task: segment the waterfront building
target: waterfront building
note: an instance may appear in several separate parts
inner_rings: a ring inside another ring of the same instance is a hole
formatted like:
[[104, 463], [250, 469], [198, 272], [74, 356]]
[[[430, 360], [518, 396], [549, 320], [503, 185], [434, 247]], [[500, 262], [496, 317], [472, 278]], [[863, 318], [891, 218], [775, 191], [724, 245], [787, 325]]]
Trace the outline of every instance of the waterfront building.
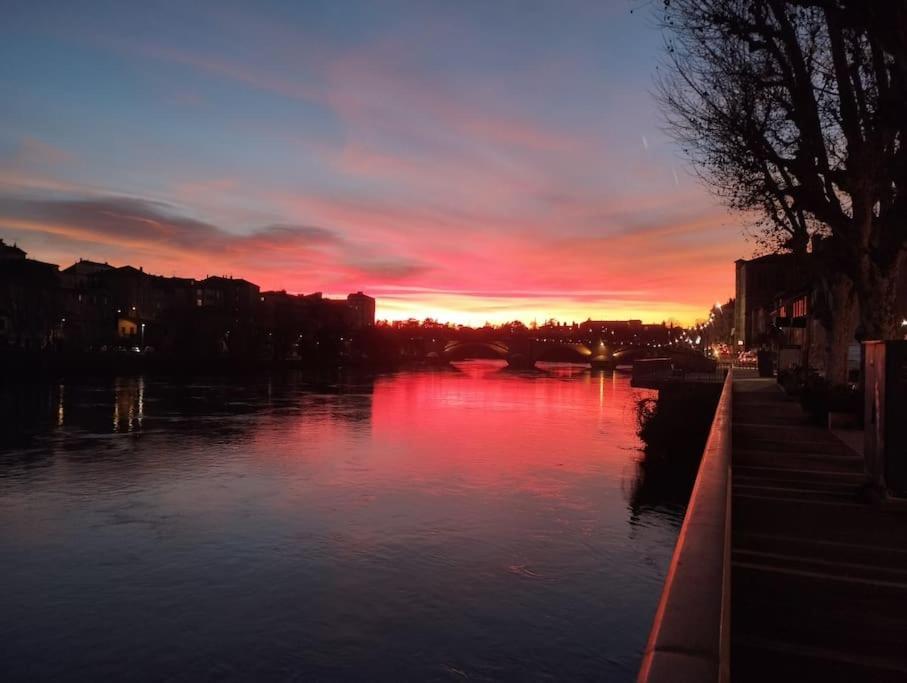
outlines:
[[349, 294], [347, 298], [347, 303], [352, 312], [352, 325], [353, 329], [360, 329], [374, 326], [375, 320], [376, 300], [360, 291], [353, 294]]
[[82, 259], [61, 271], [61, 304], [66, 321], [63, 331], [63, 346], [68, 349], [96, 349], [111, 343], [116, 327], [116, 308], [114, 304], [112, 290], [103, 274], [117, 270], [110, 264]]
[[214, 307], [232, 313], [245, 319], [252, 314], [260, 298], [260, 286], [241, 278], [210, 276], [198, 284], [198, 288], [201, 293], [197, 298], [197, 306], [202, 307]]
[[2, 238], [0, 238], [0, 260], [4, 261], [11, 260], [21, 260], [26, 258], [26, 252], [17, 246], [17, 244], [10, 245], [6, 244]]
[[375, 327], [375, 299], [359, 291], [341, 299], [328, 299], [319, 292], [308, 294], [290, 294], [285, 291], [261, 292], [258, 285], [242, 278], [211, 276], [199, 280], [146, 273], [142, 267], [118, 266], [82, 258], [60, 272], [57, 266], [27, 259], [25, 250], [0, 240], [0, 345], [73, 351], [97, 351], [126, 348], [193, 356], [220, 355], [284, 359], [335, 353], [351, 344], [354, 334]]
[[[826, 253], [824, 240], [815, 239], [810, 253], [798, 258], [792, 254], [774, 254], [754, 259], [736, 261], [736, 301], [734, 334], [738, 351], [765, 346], [779, 353], [779, 367], [785, 369], [794, 365], [824, 371], [828, 342], [828, 325], [835, 309], [832, 292], [825, 281], [814, 272], [830, 267], [821, 263]], [[859, 342], [862, 336], [859, 326], [859, 311], [854, 311], [854, 332], [848, 357], [849, 375], [855, 378], [859, 374], [860, 358]], [[907, 337], [907, 269], [901, 269], [895, 305], [896, 317], [904, 320], [903, 333]]]
[[115, 268], [107, 263], [102, 263], [80, 258], [78, 262], [61, 271], [62, 281], [64, 286], [74, 288], [79, 285], [84, 286], [90, 283], [90, 280], [99, 273], [115, 270]]
[[264, 355], [270, 358], [284, 359], [318, 355], [348, 344], [353, 333], [374, 327], [375, 300], [361, 292], [349, 295], [346, 300], [325, 298], [321, 292], [306, 294], [291, 294], [281, 290], [262, 292], [259, 298], [260, 306], [258, 321], [264, 336]]
[[0, 347], [12, 347], [35, 350], [52, 348], [59, 338], [61, 327], [65, 322], [60, 315], [60, 273], [57, 265], [26, 258], [27, 253], [16, 245], [8, 245], [0, 239]]
[[590, 320], [580, 324], [579, 329], [581, 339], [587, 343], [593, 343], [601, 340], [614, 345], [622, 345], [669, 344], [672, 338], [671, 329], [664, 323], [644, 323], [640, 320], [634, 319], [623, 321]]
[[793, 254], [771, 254], [750, 260], [740, 259], [735, 262], [735, 297], [736, 303], [735, 312], [734, 337], [739, 350], [746, 350], [767, 342], [771, 327], [771, 312], [778, 297], [790, 292], [803, 289], [808, 283], [807, 269], [803, 268]]

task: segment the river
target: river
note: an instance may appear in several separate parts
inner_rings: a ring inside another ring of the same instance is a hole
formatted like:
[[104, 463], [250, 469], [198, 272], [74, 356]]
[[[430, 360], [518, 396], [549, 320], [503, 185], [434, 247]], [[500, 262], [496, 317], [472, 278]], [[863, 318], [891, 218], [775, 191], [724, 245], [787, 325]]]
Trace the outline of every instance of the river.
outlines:
[[511, 373], [495, 361], [469, 361], [445, 370], [404, 371], [370, 378], [289, 376], [183, 381], [137, 377], [4, 388], [7, 438], [0, 445], [0, 661], [4, 680], [634, 680], [681, 520], [677, 506], [635, 502], [633, 494], [641, 445], [636, 435], [635, 400], [650, 393], [630, 388], [628, 377], [570, 365], [548, 364], [535, 373]]

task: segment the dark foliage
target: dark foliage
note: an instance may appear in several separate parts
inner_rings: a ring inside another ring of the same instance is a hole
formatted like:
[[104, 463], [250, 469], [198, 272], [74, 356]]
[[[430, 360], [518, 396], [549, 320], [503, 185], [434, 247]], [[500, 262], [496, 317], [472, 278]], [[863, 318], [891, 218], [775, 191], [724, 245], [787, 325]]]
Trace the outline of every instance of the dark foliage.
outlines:
[[669, 65], [658, 86], [670, 129], [707, 185], [730, 207], [754, 218], [764, 247], [806, 253], [813, 236], [826, 236], [824, 275], [844, 277], [854, 287], [860, 304], [861, 323], [868, 338], [893, 338], [898, 322], [893, 311], [894, 287], [907, 243], [907, 0], [868, 2], [853, 0], [678, 0], [663, 3]]
[[686, 504], [694, 483], [720, 394], [721, 385], [701, 385], [672, 391], [661, 390], [658, 399], [648, 398], [640, 400], [637, 405], [638, 434], [645, 444], [643, 457], [639, 463], [639, 471], [632, 495], [632, 503], [638, 504], [678, 503]]

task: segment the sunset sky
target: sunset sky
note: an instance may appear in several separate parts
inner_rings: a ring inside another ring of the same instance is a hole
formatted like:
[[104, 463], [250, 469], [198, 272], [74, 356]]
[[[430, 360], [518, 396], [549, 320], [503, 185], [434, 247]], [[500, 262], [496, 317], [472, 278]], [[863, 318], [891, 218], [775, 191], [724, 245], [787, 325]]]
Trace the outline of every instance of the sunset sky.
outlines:
[[191, 2], [39, 2], [5, 1], [0, 35], [0, 236], [25, 248], [30, 256], [65, 266], [80, 257], [138, 266], [165, 275], [233, 274], [272, 289], [342, 295], [360, 289], [378, 298], [378, 318], [432, 317], [457, 322], [631, 317], [690, 322], [733, 293], [733, 260], [753, 253], [741, 233], [741, 218], [726, 212], [699, 184], [663, 132], [651, 92], [662, 43], [647, 4], [628, 0], [574, 2]]

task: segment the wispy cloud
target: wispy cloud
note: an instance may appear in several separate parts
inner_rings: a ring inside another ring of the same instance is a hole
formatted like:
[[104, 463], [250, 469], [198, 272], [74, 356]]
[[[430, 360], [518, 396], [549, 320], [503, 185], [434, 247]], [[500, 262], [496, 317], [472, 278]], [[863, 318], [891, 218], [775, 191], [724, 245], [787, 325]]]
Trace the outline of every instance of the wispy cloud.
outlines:
[[164, 274], [235, 273], [270, 287], [338, 293], [364, 288], [379, 295], [379, 314], [401, 317], [416, 313], [456, 319], [489, 317], [688, 316], [732, 290], [732, 259], [742, 254], [736, 226], [704, 191], [675, 169], [676, 160], [656, 124], [639, 46], [648, 39], [627, 12], [576, 1], [566, 13], [559, 5], [511, 14], [494, 4], [389, 7], [345, 17], [305, 4], [243, 8], [224, 3], [134, 7], [127, 13], [110, 6], [32, 15], [24, 9], [18, 27], [41, 33], [41, 60], [19, 59], [35, 71], [16, 85], [15, 106], [1, 113], [0, 139], [0, 234], [34, 242], [34, 256], [64, 263], [77, 255], [137, 264]]
[[265, 284], [279, 280], [306, 284], [319, 278], [333, 284], [342, 284], [350, 280], [376, 277], [386, 281], [403, 281], [427, 270], [428, 266], [401, 258], [393, 259], [368, 254], [365, 249], [331, 230], [316, 226], [295, 224], [275, 224], [252, 227], [241, 233], [233, 233], [211, 223], [185, 216], [168, 204], [130, 197], [110, 197], [59, 199], [0, 196], [0, 224], [10, 229], [55, 236], [91, 248], [130, 259], [134, 257], [149, 259], [148, 267], [169, 270], [174, 263], [190, 269], [218, 267], [222, 270], [245, 269], [265, 279]]

